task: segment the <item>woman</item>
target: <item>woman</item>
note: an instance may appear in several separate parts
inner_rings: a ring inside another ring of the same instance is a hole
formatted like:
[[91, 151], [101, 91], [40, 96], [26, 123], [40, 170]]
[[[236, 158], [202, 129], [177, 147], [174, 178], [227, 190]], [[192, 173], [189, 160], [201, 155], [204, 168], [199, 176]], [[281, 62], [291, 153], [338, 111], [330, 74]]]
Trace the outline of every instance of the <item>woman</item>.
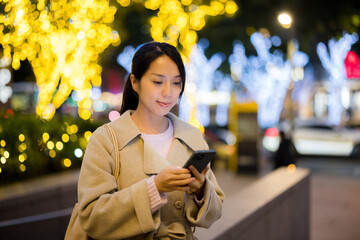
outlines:
[[[115, 132], [119, 143], [118, 147], [113, 146], [107, 131], [103, 126], [95, 131], [89, 141], [80, 173], [78, 187], [79, 207], [79, 217], [82, 226], [90, 236], [96, 239], [196, 239], [193, 233], [194, 227], [208, 227], [220, 217], [224, 195], [217, 183], [214, 175], [208, 166], [200, 174], [192, 165], [190, 169], [181, 168], [195, 150], [209, 149], [200, 131], [181, 120], [169, 112], [177, 103], [184, 89], [185, 81], [185, 71], [181, 57], [175, 47], [165, 43], [152, 42], [143, 45], [135, 54], [132, 63], [132, 70], [127, 80], [124, 91], [120, 117], [109, 124]], [[114, 177], [115, 162], [114, 157], [114, 152], [117, 148], [120, 152], [120, 175], [118, 183]]]

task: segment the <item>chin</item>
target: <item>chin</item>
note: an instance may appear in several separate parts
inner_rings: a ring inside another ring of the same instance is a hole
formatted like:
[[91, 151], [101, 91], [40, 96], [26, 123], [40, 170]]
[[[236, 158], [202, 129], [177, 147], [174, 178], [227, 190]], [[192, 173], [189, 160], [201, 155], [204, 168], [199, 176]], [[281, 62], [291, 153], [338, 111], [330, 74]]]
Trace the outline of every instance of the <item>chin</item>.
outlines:
[[164, 116], [169, 113], [172, 108], [168, 107], [163, 109], [162, 109], [158, 111], [158, 114]]

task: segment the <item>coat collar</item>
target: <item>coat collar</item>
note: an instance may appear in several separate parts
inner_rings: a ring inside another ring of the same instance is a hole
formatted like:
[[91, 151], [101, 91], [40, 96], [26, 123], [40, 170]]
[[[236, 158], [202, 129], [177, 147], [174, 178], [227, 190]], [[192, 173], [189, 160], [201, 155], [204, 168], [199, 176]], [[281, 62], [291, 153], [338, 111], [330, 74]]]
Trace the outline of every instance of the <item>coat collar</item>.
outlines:
[[119, 150], [121, 150], [128, 144], [133, 140], [141, 135], [141, 133], [134, 121], [132, 120], [131, 115], [132, 110], [129, 110], [124, 113], [118, 118], [109, 124], [114, 130], [118, 138]]
[[[124, 113], [116, 120], [110, 123], [110, 126], [113, 127], [115, 132], [119, 135], [121, 134], [121, 137], [118, 138], [119, 146], [120, 150], [124, 148], [130, 142], [141, 135], [141, 133], [137, 126], [134, 122], [131, 117], [132, 110], [129, 110]], [[174, 138], [186, 144], [190, 148], [194, 151], [200, 148], [204, 144], [199, 143], [199, 139], [194, 136], [194, 131], [199, 131], [199, 130], [178, 118], [177, 116], [169, 112], [166, 116], [170, 118], [173, 124], [174, 128]]]
[[[203, 137], [200, 130], [189, 124], [183, 121], [172, 113], [169, 112], [166, 116], [170, 118], [172, 120], [174, 127], [174, 139], [178, 139], [181, 142], [185, 144], [193, 151], [197, 150], [204, 147]], [[201, 137], [199, 140], [199, 136]]]
[[[121, 150], [133, 141], [139, 140], [139, 141], [143, 146], [144, 172], [147, 174], [155, 174], [159, 172], [168, 165], [182, 166], [186, 161], [189, 155], [187, 149], [180, 146], [185, 144], [193, 151], [203, 148], [203, 138], [199, 139], [198, 135], [202, 137], [199, 130], [180, 119], [172, 113], [168, 113], [166, 116], [170, 118], [174, 127], [174, 140], [168, 156], [168, 160], [165, 159], [155, 150], [140, 137], [141, 133], [137, 126], [134, 122], [131, 117], [132, 110], [128, 110], [113, 122], [109, 123], [114, 130], [118, 138], [119, 150]], [[195, 134], [197, 130], [199, 134]]]

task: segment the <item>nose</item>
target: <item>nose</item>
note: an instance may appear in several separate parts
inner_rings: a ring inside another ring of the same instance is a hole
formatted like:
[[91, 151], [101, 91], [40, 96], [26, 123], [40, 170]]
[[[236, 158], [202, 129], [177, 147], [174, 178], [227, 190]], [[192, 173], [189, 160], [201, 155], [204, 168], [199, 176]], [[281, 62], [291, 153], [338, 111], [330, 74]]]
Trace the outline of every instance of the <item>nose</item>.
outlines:
[[164, 86], [162, 91], [162, 95], [165, 97], [167, 97], [171, 96], [172, 92], [172, 88], [171, 83], [167, 82], [162, 86]]

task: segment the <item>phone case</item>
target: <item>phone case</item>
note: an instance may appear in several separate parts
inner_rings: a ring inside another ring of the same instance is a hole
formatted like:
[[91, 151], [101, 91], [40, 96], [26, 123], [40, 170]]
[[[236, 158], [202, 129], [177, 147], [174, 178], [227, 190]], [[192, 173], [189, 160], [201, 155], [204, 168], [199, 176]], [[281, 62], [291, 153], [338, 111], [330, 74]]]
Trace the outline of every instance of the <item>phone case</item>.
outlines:
[[190, 157], [186, 163], [185, 162], [184, 168], [188, 168], [191, 164], [192, 165], [196, 168], [199, 173], [201, 173], [209, 163], [212, 159], [213, 160], [216, 154], [216, 151], [214, 150], [198, 150], [200, 151], [195, 151]]

